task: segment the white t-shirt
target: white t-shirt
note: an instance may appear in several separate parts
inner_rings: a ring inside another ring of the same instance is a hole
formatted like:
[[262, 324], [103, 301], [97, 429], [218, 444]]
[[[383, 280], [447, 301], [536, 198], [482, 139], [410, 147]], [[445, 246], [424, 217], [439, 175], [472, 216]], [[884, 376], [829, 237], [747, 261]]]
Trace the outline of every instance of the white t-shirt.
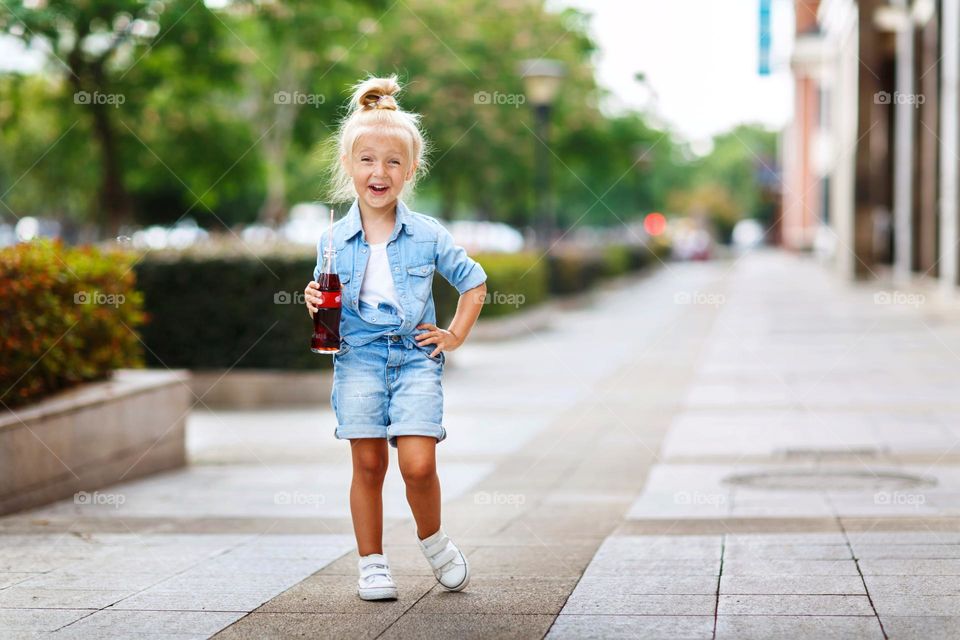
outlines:
[[363, 280], [361, 285], [360, 296], [361, 300], [375, 307], [381, 302], [389, 303], [397, 310], [397, 314], [402, 316], [402, 309], [391, 272], [388, 257], [386, 251], [386, 241], [369, 245], [371, 250]]

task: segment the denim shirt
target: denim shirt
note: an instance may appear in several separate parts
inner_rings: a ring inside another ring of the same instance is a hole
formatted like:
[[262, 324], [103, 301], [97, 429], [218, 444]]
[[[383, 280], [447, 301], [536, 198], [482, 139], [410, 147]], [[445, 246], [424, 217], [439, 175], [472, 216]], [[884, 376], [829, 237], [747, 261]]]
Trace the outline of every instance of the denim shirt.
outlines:
[[[412, 336], [425, 331], [416, 329], [417, 325], [424, 323], [436, 324], [436, 314], [432, 291], [433, 274], [438, 271], [461, 294], [484, 283], [487, 277], [479, 263], [469, 257], [463, 247], [456, 245], [450, 232], [437, 220], [429, 216], [411, 211], [401, 200], [397, 201], [395, 226], [387, 242], [386, 251], [394, 283], [402, 309], [399, 327], [395, 309], [392, 313], [379, 313], [366, 304], [362, 311], [359, 296], [370, 250], [361, 222], [359, 200], [355, 200], [347, 215], [332, 226], [333, 244], [336, 251], [336, 265], [343, 292], [340, 328], [341, 340], [354, 347], [363, 346], [384, 335], [395, 334], [402, 336], [407, 348], [417, 346]], [[318, 244], [318, 260], [313, 274], [316, 281], [322, 267], [323, 250], [327, 247], [329, 231], [324, 231]]]

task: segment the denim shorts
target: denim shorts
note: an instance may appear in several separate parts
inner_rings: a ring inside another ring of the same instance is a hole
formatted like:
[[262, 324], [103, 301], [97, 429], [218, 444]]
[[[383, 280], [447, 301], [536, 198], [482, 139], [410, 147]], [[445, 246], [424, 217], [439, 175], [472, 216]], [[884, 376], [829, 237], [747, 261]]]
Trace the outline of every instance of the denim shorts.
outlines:
[[355, 347], [343, 342], [340, 351], [334, 355], [334, 377], [331, 400], [338, 424], [334, 433], [336, 439], [387, 438], [390, 446], [397, 447], [397, 436], [418, 435], [436, 437], [438, 444], [447, 437], [443, 425], [443, 392], [441, 380], [446, 356], [442, 351], [435, 357], [430, 356], [436, 344], [416, 345], [409, 336], [384, 335], [365, 345]]

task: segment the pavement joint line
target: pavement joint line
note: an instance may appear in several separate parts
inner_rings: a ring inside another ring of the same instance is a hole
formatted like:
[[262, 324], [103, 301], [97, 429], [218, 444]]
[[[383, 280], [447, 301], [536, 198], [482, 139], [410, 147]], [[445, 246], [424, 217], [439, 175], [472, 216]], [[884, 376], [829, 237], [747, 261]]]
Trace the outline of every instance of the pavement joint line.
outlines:
[[724, 564], [726, 549], [726, 540], [728, 533], [723, 533], [720, 539], [720, 562], [718, 571], [715, 604], [714, 608], [712, 636], [713, 640], [716, 639], [719, 611], [719, 607]]
[[889, 637], [884, 627], [882, 619], [877, 611], [865, 579], [858, 559], [845, 529], [843, 529], [843, 524], [838, 517], [838, 525], [840, 526], [848, 548], [854, 561], [858, 574], [863, 585], [865, 594], [883, 635], [885, 640]]

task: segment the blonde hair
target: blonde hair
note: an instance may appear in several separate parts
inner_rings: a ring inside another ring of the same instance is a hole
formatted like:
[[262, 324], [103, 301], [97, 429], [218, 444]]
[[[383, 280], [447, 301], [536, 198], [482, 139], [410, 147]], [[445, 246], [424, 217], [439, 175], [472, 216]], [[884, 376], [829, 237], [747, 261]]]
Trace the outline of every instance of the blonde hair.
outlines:
[[358, 197], [352, 178], [341, 161], [342, 156], [350, 157], [357, 141], [363, 134], [377, 134], [393, 136], [403, 141], [408, 150], [408, 159], [417, 164], [412, 179], [405, 183], [402, 194], [405, 199], [411, 196], [417, 180], [426, 173], [426, 154], [427, 142], [420, 128], [420, 115], [400, 109], [395, 97], [401, 90], [396, 74], [389, 77], [370, 77], [354, 86], [347, 115], [342, 121], [334, 141], [336, 147], [331, 150], [333, 156], [330, 163], [331, 172], [328, 198], [330, 202], [347, 202]]

